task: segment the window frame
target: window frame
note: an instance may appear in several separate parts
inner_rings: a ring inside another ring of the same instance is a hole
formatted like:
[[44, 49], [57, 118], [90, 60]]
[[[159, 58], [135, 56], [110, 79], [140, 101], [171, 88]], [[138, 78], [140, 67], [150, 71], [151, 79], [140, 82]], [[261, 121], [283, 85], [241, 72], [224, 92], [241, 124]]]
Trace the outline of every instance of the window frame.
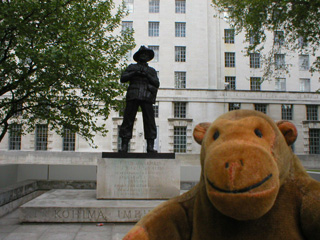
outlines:
[[267, 114], [268, 110], [268, 104], [262, 103], [257, 103], [253, 105], [255, 106], [254, 107], [256, 111], [259, 111], [265, 114]]
[[284, 120], [293, 120], [293, 111], [294, 106], [291, 104], [282, 104], [281, 107], [281, 119]]
[[225, 88], [227, 90], [236, 90], [236, 76], [225, 76], [225, 83], [228, 83]]
[[185, 89], [186, 87], [186, 72], [184, 71], [176, 71], [174, 72], [175, 82], [175, 88], [180, 89]]
[[175, 153], [186, 153], [187, 151], [187, 127], [185, 126], [174, 126], [173, 132], [174, 130], [174, 137], [173, 135], [174, 141], [173, 145], [174, 149], [173, 149]]
[[124, 4], [128, 12], [129, 13], [133, 13], [134, 11], [134, 0], [124, 0]]
[[174, 102], [174, 118], [186, 118], [187, 114], [187, 102]]
[[186, 37], [186, 22], [175, 22], [175, 37]]
[[159, 13], [160, 11], [160, 0], [149, 0], [149, 13]]
[[306, 117], [307, 121], [318, 121], [319, 119], [319, 106], [317, 105], [306, 105]]
[[300, 78], [299, 81], [299, 87], [301, 92], [310, 92], [311, 90], [311, 82], [310, 78]]
[[63, 145], [62, 147], [63, 151], [75, 151], [76, 139], [76, 134], [69, 129], [68, 128], [64, 128], [63, 141]]
[[151, 37], [159, 37], [160, 33], [160, 22], [156, 21], [149, 21], [148, 24], [148, 36]]
[[286, 91], [286, 78], [275, 78], [275, 91]]
[[274, 45], [279, 46], [283, 46], [284, 44], [284, 31], [280, 30], [276, 30], [275, 32], [274, 30]]
[[129, 30], [129, 31], [133, 30], [133, 21], [122, 21], [122, 25], [120, 26], [122, 26], [122, 30], [120, 31], [124, 32]]
[[285, 54], [274, 54], [275, 69], [284, 69], [285, 67]]
[[153, 104], [154, 116], [155, 118], [159, 118], [159, 102], [155, 102], [157, 103]]
[[241, 103], [229, 103], [228, 106], [228, 110], [230, 111], [237, 110], [241, 109]]
[[318, 128], [310, 128], [309, 131], [309, 154], [320, 154], [320, 129]]
[[9, 144], [9, 150], [21, 150], [21, 144], [22, 128], [22, 124], [10, 124], [9, 127], [9, 138], [8, 136]]
[[302, 54], [300, 55], [299, 56], [299, 71], [309, 71], [310, 67], [310, 56], [306, 54]]
[[152, 49], [154, 52], [154, 59], [153, 57], [152, 62], [159, 62], [159, 55], [160, 49], [159, 45], [148, 45], [148, 48]]
[[250, 91], [261, 91], [261, 77], [250, 77]]
[[235, 68], [236, 65], [235, 60], [235, 52], [225, 52], [225, 67], [228, 68]]
[[175, 46], [175, 62], [186, 62], [186, 46]]
[[249, 54], [250, 60], [250, 68], [254, 68], [256, 69], [261, 67], [260, 62], [260, 53], [251, 53]]
[[229, 44], [235, 44], [235, 30], [233, 29], [224, 29], [224, 43]]
[[38, 151], [47, 151], [48, 149], [48, 135], [49, 137], [48, 130], [48, 124], [38, 124], [36, 125], [35, 134], [35, 150]]
[[184, 14], [186, 13], [186, 1], [184, 0], [175, 0], [175, 13]]

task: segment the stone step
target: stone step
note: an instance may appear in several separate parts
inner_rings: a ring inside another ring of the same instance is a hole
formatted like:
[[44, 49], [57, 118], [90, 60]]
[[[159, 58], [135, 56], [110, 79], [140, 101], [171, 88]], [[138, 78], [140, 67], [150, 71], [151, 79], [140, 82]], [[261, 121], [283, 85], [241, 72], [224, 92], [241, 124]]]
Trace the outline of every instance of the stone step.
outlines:
[[65, 222], [135, 222], [139, 220], [151, 210], [166, 200], [96, 200], [96, 190], [68, 190], [64, 189], [62, 190], [52, 190], [36, 198], [20, 207], [20, 222], [54, 222], [58, 223]]

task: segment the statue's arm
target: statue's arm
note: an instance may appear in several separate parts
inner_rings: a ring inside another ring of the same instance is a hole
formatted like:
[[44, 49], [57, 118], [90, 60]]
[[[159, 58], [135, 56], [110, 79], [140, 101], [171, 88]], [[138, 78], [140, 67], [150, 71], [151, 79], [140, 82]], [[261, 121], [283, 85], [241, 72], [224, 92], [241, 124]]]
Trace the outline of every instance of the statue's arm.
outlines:
[[159, 79], [157, 75], [157, 72], [152, 68], [150, 68], [147, 74], [148, 79], [150, 84], [156, 87], [157, 88], [159, 88], [160, 84]]
[[133, 64], [130, 64], [125, 70], [122, 74], [120, 80], [121, 83], [124, 83], [130, 81], [131, 78], [136, 74], [137, 70]]
[[314, 180], [313, 180], [308, 184], [309, 185], [305, 188], [309, 190], [304, 195], [302, 199], [301, 214], [300, 213], [301, 220], [302, 230], [307, 239], [320, 239], [320, 183]]

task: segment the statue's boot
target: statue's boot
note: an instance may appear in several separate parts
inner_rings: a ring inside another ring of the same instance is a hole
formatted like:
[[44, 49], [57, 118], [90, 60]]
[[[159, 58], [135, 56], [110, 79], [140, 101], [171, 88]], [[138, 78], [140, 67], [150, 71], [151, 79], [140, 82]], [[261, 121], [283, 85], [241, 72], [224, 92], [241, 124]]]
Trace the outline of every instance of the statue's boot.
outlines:
[[154, 139], [147, 139], [147, 152], [150, 153], [155, 153], [158, 151], [154, 150]]
[[126, 138], [122, 138], [121, 146], [121, 150], [120, 148], [119, 152], [126, 152], [124, 153], [128, 152], [128, 148], [130, 139]]

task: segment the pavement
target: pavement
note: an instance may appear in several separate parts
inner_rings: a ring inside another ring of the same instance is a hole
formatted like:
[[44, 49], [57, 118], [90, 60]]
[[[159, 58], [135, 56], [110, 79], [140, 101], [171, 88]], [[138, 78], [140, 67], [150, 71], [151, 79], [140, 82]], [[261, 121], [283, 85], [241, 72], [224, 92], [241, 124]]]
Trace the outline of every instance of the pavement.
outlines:
[[121, 240], [124, 236], [134, 225], [134, 223], [105, 223], [101, 226], [99, 226], [95, 223], [19, 223], [19, 211], [18, 209], [0, 218], [0, 240], [103, 240]]

